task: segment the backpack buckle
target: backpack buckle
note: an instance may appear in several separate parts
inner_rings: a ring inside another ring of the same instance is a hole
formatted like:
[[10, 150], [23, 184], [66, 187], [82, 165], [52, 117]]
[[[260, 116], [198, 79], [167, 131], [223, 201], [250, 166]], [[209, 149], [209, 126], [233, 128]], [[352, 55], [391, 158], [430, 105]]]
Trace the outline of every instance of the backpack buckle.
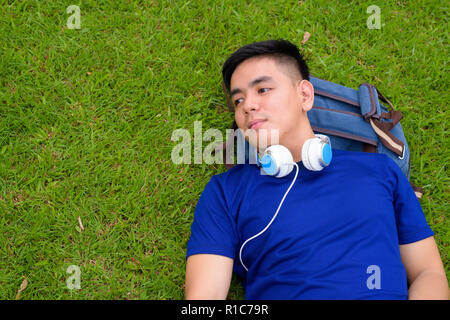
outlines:
[[406, 147], [404, 146], [403, 146], [402, 155], [398, 157], [400, 159], [398, 160], [403, 160], [405, 155], [405, 151]]

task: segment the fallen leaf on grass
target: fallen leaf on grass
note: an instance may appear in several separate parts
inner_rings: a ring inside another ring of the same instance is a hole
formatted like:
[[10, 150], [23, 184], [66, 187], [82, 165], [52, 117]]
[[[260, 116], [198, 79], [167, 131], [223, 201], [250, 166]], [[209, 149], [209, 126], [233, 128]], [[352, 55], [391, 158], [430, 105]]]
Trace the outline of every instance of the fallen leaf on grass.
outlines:
[[24, 277], [24, 280], [22, 282], [18, 291], [15, 299], [18, 300], [20, 299], [20, 296], [21, 292], [25, 290], [28, 284], [28, 281], [26, 277]]
[[84, 231], [84, 229], [80, 216], [78, 216], [78, 220], [80, 229], [82, 231]]
[[305, 32], [303, 38], [302, 42], [300, 43], [303, 45], [307, 42], [311, 35], [309, 32]]

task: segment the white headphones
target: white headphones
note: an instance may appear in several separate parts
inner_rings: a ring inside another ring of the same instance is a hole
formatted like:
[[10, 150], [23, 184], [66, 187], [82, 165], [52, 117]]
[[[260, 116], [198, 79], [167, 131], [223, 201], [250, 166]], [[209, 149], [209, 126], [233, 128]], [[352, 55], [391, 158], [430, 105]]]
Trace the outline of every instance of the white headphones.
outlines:
[[[297, 168], [294, 178], [279, 204], [278, 208], [270, 221], [263, 230], [249, 238], [243, 243], [239, 251], [239, 258], [242, 265], [247, 272], [248, 270], [242, 259], [242, 254], [244, 246], [250, 241], [258, 237], [268, 229], [275, 219], [286, 197], [296, 180], [299, 170], [297, 163], [295, 163], [289, 150], [285, 147], [281, 145], [272, 145], [265, 149], [260, 160], [257, 154], [257, 163], [261, 166], [263, 171], [268, 175], [280, 178], [286, 176], [292, 171], [294, 166]], [[302, 162], [306, 169], [314, 171], [319, 171], [330, 164], [332, 157], [332, 152], [330, 140], [327, 136], [317, 134], [314, 138], [308, 139], [304, 144], [302, 148]]]
[[[330, 164], [332, 157], [331, 143], [328, 137], [324, 135], [316, 134], [314, 138], [308, 139], [304, 144], [302, 148], [302, 162], [306, 169], [313, 171], [319, 171]], [[272, 145], [265, 149], [260, 160], [258, 155], [258, 163], [266, 174], [280, 178], [286, 176], [293, 170], [294, 164], [293, 158], [289, 150], [285, 147], [281, 145]]]

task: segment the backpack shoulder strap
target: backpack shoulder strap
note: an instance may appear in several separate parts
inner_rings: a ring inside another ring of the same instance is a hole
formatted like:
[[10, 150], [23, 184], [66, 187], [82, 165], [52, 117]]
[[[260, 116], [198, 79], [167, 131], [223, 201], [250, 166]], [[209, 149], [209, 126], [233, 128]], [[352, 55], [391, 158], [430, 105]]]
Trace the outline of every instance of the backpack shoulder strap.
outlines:
[[[385, 147], [397, 154], [400, 158], [404, 158], [405, 147], [404, 143], [393, 135], [390, 130], [396, 126], [402, 117], [401, 111], [396, 111], [393, 106], [375, 87], [367, 83], [363, 83], [359, 87], [358, 91], [360, 100], [361, 113], [366, 121], [369, 122], [375, 132]], [[382, 112], [379, 102], [379, 99], [387, 103], [390, 107], [390, 112]], [[385, 119], [390, 121], [382, 121], [381, 118]]]

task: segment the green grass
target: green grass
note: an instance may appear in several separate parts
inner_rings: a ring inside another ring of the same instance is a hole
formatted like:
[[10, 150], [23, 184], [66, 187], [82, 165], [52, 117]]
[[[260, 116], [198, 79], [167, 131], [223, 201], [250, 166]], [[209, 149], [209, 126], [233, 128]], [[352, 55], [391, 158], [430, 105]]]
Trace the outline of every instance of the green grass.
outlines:
[[[448, 50], [448, 3], [444, 1], [122, 1], [0, 1], [0, 223], [0, 299], [14, 299], [25, 276], [29, 284], [21, 294], [21, 299], [181, 299], [184, 295], [185, 252], [196, 203], [210, 177], [225, 170], [222, 165], [191, 164], [174, 165], [170, 156], [175, 143], [169, 140], [174, 129], [185, 128], [193, 134], [193, 121], [203, 120], [203, 129], [218, 128], [224, 132], [231, 124], [233, 115], [227, 112], [220, 85], [222, 63], [234, 50], [247, 43], [274, 38], [284, 38], [301, 46], [313, 75], [354, 88], [365, 81], [377, 86], [404, 115], [402, 124], [412, 152], [412, 182], [425, 188], [421, 205], [432, 228], [449, 278], [449, 184], [448, 93], [449, 89]], [[381, 30], [368, 30], [366, 8], [374, 3], [381, 8]], [[81, 12], [81, 30], [68, 30], [66, 7], [79, 4]], [[81, 271], [81, 290], [69, 290], [66, 285], [69, 265], [78, 265]], [[243, 292], [237, 279], [233, 279], [229, 299], [243, 298]], [[300, 44], [306, 30], [312, 36], [304, 46]], [[78, 226], [78, 215], [83, 222], [84, 232]]]

